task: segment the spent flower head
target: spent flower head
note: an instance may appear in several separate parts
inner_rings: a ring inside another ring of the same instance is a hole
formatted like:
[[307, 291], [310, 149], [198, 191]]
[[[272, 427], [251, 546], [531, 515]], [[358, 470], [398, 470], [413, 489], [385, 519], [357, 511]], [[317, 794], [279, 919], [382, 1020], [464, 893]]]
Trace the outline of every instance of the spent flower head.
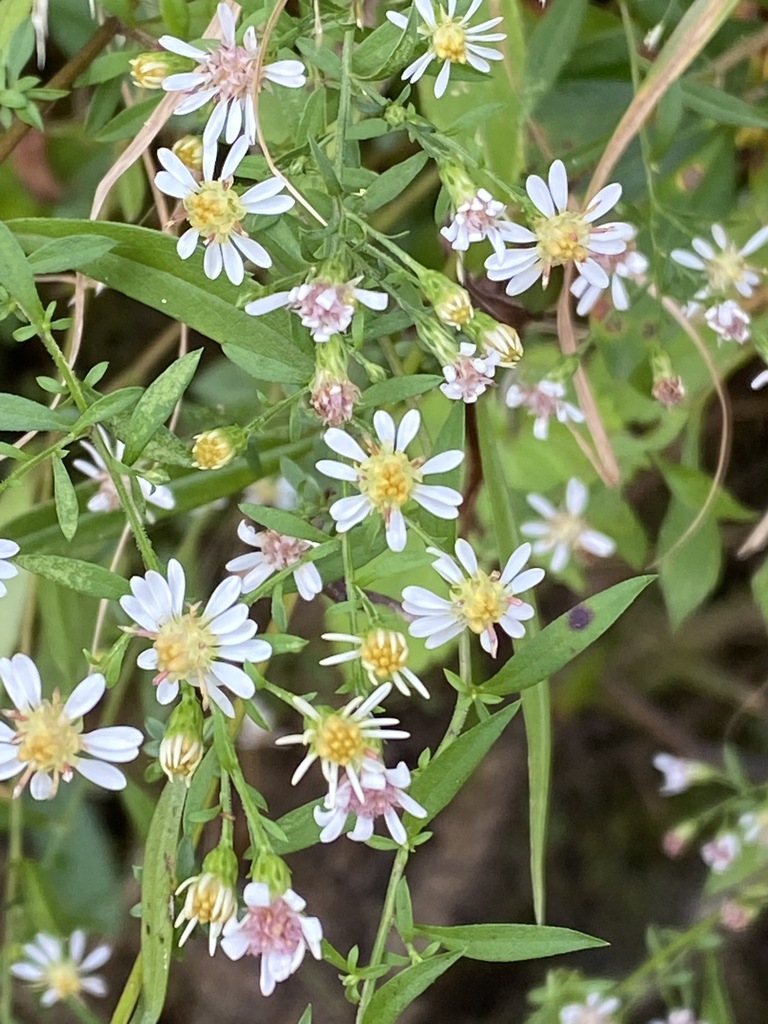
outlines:
[[429, 650], [449, 641], [467, 629], [479, 636], [483, 648], [495, 658], [498, 646], [496, 626], [500, 626], [511, 638], [521, 638], [525, 633], [523, 622], [533, 617], [535, 609], [517, 596], [541, 582], [545, 572], [538, 568], [521, 571], [531, 555], [531, 544], [523, 544], [512, 553], [502, 571], [486, 572], [480, 568], [475, 553], [467, 541], [458, 539], [455, 546], [456, 561], [446, 553], [432, 547], [427, 550], [438, 557], [432, 566], [440, 576], [451, 585], [448, 599], [420, 586], [406, 586], [403, 591], [403, 611], [414, 618], [408, 630], [412, 636], [426, 638], [425, 645]]
[[564, 424], [568, 422], [579, 423], [584, 422], [584, 415], [577, 406], [566, 400], [566, 388], [560, 381], [545, 378], [531, 385], [516, 381], [508, 389], [505, 400], [509, 408], [525, 408], [534, 419], [533, 433], [537, 439], [544, 440], [548, 438], [550, 418], [554, 415], [559, 422]]
[[701, 847], [701, 857], [714, 873], [719, 874], [725, 872], [738, 856], [741, 850], [741, 844], [738, 836], [732, 832], [726, 832], [720, 834], [713, 840]]
[[107, 994], [107, 988], [104, 978], [92, 973], [104, 965], [111, 955], [112, 949], [107, 943], [99, 945], [86, 955], [87, 938], [84, 930], [78, 929], [72, 933], [67, 941], [43, 932], [38, 933], [33, 940], [24, 944], [22, 948], [25, 958], [12, 964], [10, 970], [13, 977], [30, 983], [32, 988], [43, 991], [40, 999], [41, 1005], [47, 1008], [58, 1002], [74, 998], [80, 1000], [85, 993], [101, 998]]
[[[484, 44], [503, 41], [507, 35], [502, 32], [488, 32], [504, 21], [501, 16], [492, 18], [474, 26], [468, 24], [484, 0], [472, 0], [465, 14], [460, 18], [456, 17], [457, 0], [448, 0], [446, 9], [439, 5], [436, 13], [432, 0], [414, 0], [415, 7], [423, 23], [418, 29], [419, 34], [430, 39], [427, 52], [412, 62], [402, 73], [402, 79], [415, 83], [421, 78], [434, 59], [444, 62], [435, 82], [434, 95], [439, 98], [444, 94], [448, 85], [452, 63], [467, 64], [481, 72], [490, 72], [489, 61], [503, 60], [503, 53]], [[387, 11], [387, 18], [399, 28], [406, 29], [409, 18], [400, 12]]]
[[271, 657], [271, 647], [263, 640], [254, 638], [258, 626], [250, 619], [248, 606], [238, 601], [241, 591], [241, 579], [231, 576], [218, 585], [201, 612], [199, 603], [185, 606], [186, 580], [184, 570], [177, 560], [170, 559], [166, 578], [155, 570], [149, 570], [144, 577], [134, 576], [130, 582], [132, 594], [119, 599], [122, 608], [137, 624], [134, 634], [153, 640], [152, 647], [142, 652], [137, 659], [138, 667], [157, 671], [153, 679], [159, 704], [169, 704], [178, 696], [181, 680], [201, 689], [204, 709], [213, 701], [227, 716], [234, 717], [234, 708], [222, 687], [245, 699], [252, 697], [255, 691], [254, 683], [239, 665], [246, 661], [259, 662]]
[[546, 498], [538, 494], [528, 494], [527, 503], [542, 516], [542, 520], [526, 522], [521, 527], [521, 534], [534, 539], [533, 552], [539, 554], [552, 551], [550, 566], [553, 572], [561, 572], [569, 562], [572, 553], [585, 553], [600, 557], [607, 557], [615, 551], [615, 542], [610, 538], [588, 526], [583, 516], [588, 500], [588, 489], [578, 478], [571, 478], [566, 486], [565, 505], [558, 509]]
[[56, 689], [50, 698], [43, 698], [41, 679], [36, 665], [26, 654], [16, 654], [10, 659], [0, 657], [0, 675], [15, 709], [2, 711], [12, 724], [0, 723], [0, 781], [22, 774], [13, 792], [17, 797], [29, 781], [31, 796], [37, 800], [51, 799], [56, 795], [60, 781], [70, 782], [75, 771], [98, 786], [111, 790], [122, 790], [126, 784], [125, 775], [110, 762], [126, 763], [137, 758], [143, 737], [139, 730], [126, 726], [105, 727], [83, 734], [83, 715], [92, 710], [104, 695], [106, 688], [105, 677], [96, 673], [88, 676], [79, 683], [65, 701]]
[[157, 156], [164, 169], [155, 174], [155, 183], [162, 192], [180, 200], [190, 227], [179, 237], [176, 248], [180, 259], [190, 258], [202, 237], [205, 247], [203, 270], [209, 279], [217, 279], [223, 270], [234, 285], [242, 284], [245, 273], [243, 257], [259, 267], [266, 268], [272, 265], [272, 259], [262, 245], [248, 235], [241, 223], [247, 214], [267, 216], [286, 212], [294, 206], [294, 198], [282, 193], [285, 181], [275, 176], [253, 186], [241, 195], [233, 187], [234, 175], [249, 146], [248, 140], [242, 136], [230, 149], [219, 175], [215, 176], [217, 145], [215, 141], [205, 143], [203, 155], [202, 180], [197, 180], [189, 169], [172, 150], [165, 148], [158, 149]]
[[323, 583], [316, 566], [311, 562], [301, 562], [302, 557], [313, 548], [317, 547], [317, 543], [289, 536], [270, 529], [258, 531], [244, 519], [239, 525], [237, 533], [241, 541], [257, 550], [237, 557], [226, 563], [226, 570], [241, 577], [243, 592], [254, 590], [273, 574], [295, 565], [293, 576], [300, 596], [308, 602], [322, 592]]
[[366, 439], [367, 453], [351, 435], [338, 428], [331, 428], [324, 433], [325, 444], [335, 452], [353, 462], [351, 466], [335, 460], [322, 459], [316, 464], [319, 471], [332, 478], [352, 483], [359, 489], [359, 494], [339, 499], [332, 504], [329, 510], [339, 532], [346, 532], [374, 511], [380, 513], [384, 520], [387, 542], [392, 551], [402, 551], [406, 543], [406, 524], [402, 509], [411, 499], [431, 513], [445, 519], [456, 519], [463, 495], [448, 486], [423, 484], [423, 477], [457, 468], [464, 456], [460, 450], [448, 450], [425, 461], [421, 458], [409, 459], [405, 451], [418, 432], [421, 420], [419, 412], [412, 409], [405, 414], [397, 427], [389, 414], [381, 410], [374, 414], [373, 423], [376, 439]]

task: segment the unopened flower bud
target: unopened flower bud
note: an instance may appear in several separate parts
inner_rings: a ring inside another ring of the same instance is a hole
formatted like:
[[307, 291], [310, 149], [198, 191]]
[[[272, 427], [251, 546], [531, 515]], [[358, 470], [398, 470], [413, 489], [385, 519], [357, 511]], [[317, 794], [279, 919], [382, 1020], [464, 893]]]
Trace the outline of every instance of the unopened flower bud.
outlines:
[[662, 847], [665, 854], [671, 858], [676, 858], [682, 855], [698, 831], [695, 821], [688, 820], [681, 823], [666, 832], [662, 841]]
[[144, 52], [129, 61], [132, 79], [137, 86], [146, 89], [160, 89], [165, 78], [169, 76], [175, 69], [172, 65], [175, 63], [169, 54], [157, 52]]
[[226, 923], [237, 915], [237, 897], [235, 889], [238, 872], [238, 861], [229, 843], [223, 841], [204, 858], [201, 874], [186, 879], [176, 890], [176, 896], [187, 890], [184, 905], [173, 926], [178, 928], [184, 921], [188, 922], [179, 940], [179, 946], [183, 945], [197, 923], [209, 925], [209, 955], [214, 956], [217, 941]]
[[203, 731], [203, 714], [199, 702], [193, 693], [185, 691], [180, 702], [171, 714], [159, 751], [159, 762], [169, 781], [183, 780], [188, 787], [193, 775], [200, 763], [204, 754]]
[[720, 906], [720, 920], [722, 925], [729, 931], [744, 931], [752, 922], [758, 914], [757, 908], [744, 905], [736, 900], [727, 900]]
[[444, 323], [458, 329], [466, 326], [472, 319], [475, 313], [469, 294], [465, 289], [439, 272], [424, 270], [420, 276], [420, 283], [423, 291], [428, 300], [432, 304], [439, 319]]
[[441, 366], [453, 364], [459, 354], [459, 349], [453, 335], [449, 334], [441, 324], [432, 319], [420, 318], [415, 324], [418, 335], [423, 344], [435, 357]]
[[397, 128], [402, 127], [408, 120], [408, 114], [404, 107], [400, 104], [392, 101], [385, 110], [383, 115], [384, 119], [390, 127]]
[[476, 194], [478, 187], [463, 166], [456, 164], [440, 164], [439, 169], [440, 177], [453, 205], [457, 207]]
[[185, 135], [173, 145], [172, 151], [190, 171], [197, 172], [202, 172], [203, 152], [203, 143], [200, 137], [192, 135]]
[[267, 885], [273, 896], [278, 897], [291, 887], [291, 874], [285, 862], [278, 856], [270, 852], [261, 852], [253, 862], [251, 876], [254, 882], [261, 882]]
[[465, 333], [487, 354], [495, 351], [498, 355], [498, 365], [505, 367], [513, 367], [518, 363], [523, 354], [523, 347], [518, 333], [513, 327], [498, 322], [482, 311], [476, 311], [474, 316], [464, 329]]
[[232, 426], [207, 431], [195, 436], [195, 441], [192, 451], [193, 462], [199, 469], [208, 470], [213, 470], [221, 468], [229, 463], [244, 447], [244, 433], [240, 427]]
[[651, 357], [651, 367], [653, 375], [652, 396], [667, 408], [673, 408], [682, 402], [686, 395], [686, 390], [681, 377], [674, 372], [670, 358], [664, 349], [657, 347]]
[[345, 377], [336, 377], [326, 371], [321, 371], [316, 374], [311, 387], [310, 403], [325, 425], [337, 427], [348, 421], [352, 418], [355, 404], [360, 398], [360, 390], [352, 381]]

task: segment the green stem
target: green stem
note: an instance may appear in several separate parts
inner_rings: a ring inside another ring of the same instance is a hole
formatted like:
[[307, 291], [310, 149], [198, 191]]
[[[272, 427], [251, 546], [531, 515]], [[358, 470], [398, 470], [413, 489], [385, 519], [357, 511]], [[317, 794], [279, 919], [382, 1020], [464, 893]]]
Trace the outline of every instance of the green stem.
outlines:
[[222, 769], [220, 781], [220, 801], [222, 822], [221, 831], [221, 841], [230, 847], [233, 845], [233, 819], [230, 776], [226, 770]]
[[111, 1019], [110, 1024], [127, 1024], [132, 1015], [141, 991], [143, 973], [141, 952], [135, 960], [130, 974]]
[[[372, 950], [369, 967], [376, 967], [381, 963], [394, 916], [395, 902], [397, 888], [405, 870], [409, 855], [408, 847], [401, 847], [397, 852], [390, 876], [382, 910], [382, 914]], [[376, 978], [369, 977], [364, 982], [356, 1018], [356, 1024], [361, 1024], [366, 1010], [374, 993]]]
[[465, 689], [457, 695], [456, 703], [453, 714], [445, 734], [436, 752], [435, 756], [439, 755], [453, 743], [461, 733], [469, 711], [472, 705], [472, 699], [469, 693], [471, 686], [471, 634], [466, 630], [459, 636], [459, 674]]
[[68, 1007], [75, 1017], [84, 1024], [103, 1024], [102, 1019], [95, 1014], [79, 999], [74, 997], [69, 997], [66, 1001]]
[[0, 1024], [13, 1024], [12, 1009], [12, 985], [10, 969], [13, 963], [17, 928], [21, 908], [16, 906], [19, 887], [19, 871], [22, 859], [23, 815], [21, 797], [11, 798], [9, 816], [9, 831], [3, 918], [5, 923], [0, 968]]
[[346, 137], [350, 113], [351, 95], [351, 68], [352, 46], [354, 42], [355, 28], [349, 28], [345, 32], [343, 40], [341, 77], [338, 112], [336, 126], [336, 145], [334, 167], [337, 177], [341, 183], [345, 164]]

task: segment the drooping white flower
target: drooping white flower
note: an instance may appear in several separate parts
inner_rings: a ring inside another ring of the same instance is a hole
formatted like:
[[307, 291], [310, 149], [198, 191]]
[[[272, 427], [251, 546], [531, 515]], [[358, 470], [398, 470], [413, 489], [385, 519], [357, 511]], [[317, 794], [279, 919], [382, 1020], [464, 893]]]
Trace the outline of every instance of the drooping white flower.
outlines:
[[716, 773], [711, 766], [703, 762], [676, 757], [667, 753], [657, 753], [653, 759], [653, 766], [664, 775], [664, 780], [659, 793], [668, 796], [685, 792], [693, 785], [703, 783], [716, 777]]
[[308, 752], [292, 775], [291, 784], [296, 785], [315, 761], [319, 759], [324, 777], [329, 785], [327, 801], [332, 805], [338, 788], [340, 771], [344, 770], [358, 798], [363, 802], [364, 796], [359, 779], [361, 771], [366, 768], [375, 772], [379, 763], [376, 750], [379, 740], [408, 738], [409, 733], [391, 728], [399, 723], [398, 719], [387, 717], [376, 717], [372, 711], [391, 692], [392, 684], [386, 683], [377, 687], [367, 698], [355, 697], [339, 710], [318, 710], [301, 697], [293, 696], [294, 707], [305, 717], [304, 733], [280, 737], [275, 742], [279, 745], [301, 744], [308, 747]]
[[191, 227], [179, 237], [176, 248], [181, 259], [187, 259], [193, 254], [201, 237], [205, 245], [204, 270], [209, 280], [218, 278], [223, 268], [231, 283], [241, 285], [245, 274], [243, 256], [262, 269], [271, 266], [272, 260], [263, 246], [248, 235], [240, 223], [247, 214], [272, 215], [285, 212], [294, 206], [294, 198], [282, 193], [284, 182], [279, 178], [273, 177], [253, 186], [240, 196], [232, 186], [234, 175], [249, 146], [248, 139], [240, 137], [228, 153], [218, 177], [214, 177], [218, 146], [215, 141], [205, 144], [203, 156], [203, 179], [198, 181], [180, 159], [169, 148], [158, 149], [157, 156], [164, 169], [155, 174], [155, 183], [161, 191], [181, 201]]
[[[98, 490], [87, 502], [87, 509], [92, 512], [113, 511], [120, 507], [121, 502], [113, 481], [103, 458], [96, 448], [87, 441], [80, 441], [82, 446], [90, 457], [91, 461], [79, 458], [73, 460], [74, 467], [98, 484]], [[136, 481], [146, 502], [164, 510], [174, 509], [175, 499], [169, 487], [162, 485], [155, 485], [141, 476], [136, 476]], [[118, 461], [122, 461], [125, 446], [121, 441], [117, 440], [113, 449], [106, 435], [102, 432], [103, 441]], [[130, 493], [131, 478], [125, 474], [122, 481]], [[149, 522], [153, 522], [153, 516], [148, 511], [147, 518]]]
[[516, 241], [514, 226], [507, 220], [505, 204], [493, 198], [487, 190], [479, 188], [476, 193], [459, 204], [450, 224], [442, 228], [440, 232], [456, 251], [466, 251], [472, 243], [488, 240], [498, 255], [503, 255], [506, 242]]
[[51, 698], [43, 698], [40, 675], [33, 661], [22, 653], [9, 658], [0, 658], [0, 675], [15, 709], [2, 711], [15, 727], [0, 722], [0, 780], [8, 780], [21, 772], [21, 777], [14, 790], [14, 796], [18, 796], [30, 780], [30, 793], [35, 800], [53, 799], [61, 781], [70, 782], [75, 771], [95, 784], [110, 790], [122, 790], [126, 784], [126, 777], [111, 762], [123, 763], [136, 759], [143, 736], [139, 730], [125, 726], [105, 727], [84, 734], [82, 719], [101, 699], [106, 689], [105, 678], [96, 672], [82, 680], [65, 701], [56, 689]]
[[328, 476], [355, 484], [360, 491], [358, 495], [337, 499], [329, 509], [339, 532], [344, 532], [360, 522], [373, 510], [383, 515], [388, 546], [394, 551], [402, 551], [406, 543], [406, 525], [402, 507], [411, 499], [431, 513], [443, 519], [456, 519], [463, 495], [452, 488], [441, 485], [427, 485], [422, 482], [424, 476], [448, 471], [457, 467], [465, 457], [460, 450], [449, 450], [432, 457], [425, 462], [420, 458], [410, 460], [404, 452], [418, 432], [421, 420], [419, 412], [412, 409], [405, 413], [397, 429], [391, 415], [380, 410], [374, 414], [373, 423], [378, 440], [367, 439], [368, 455], [352, 436], [338, 428], [329, 428], [324, 435], [325, 443], [335, 452], [357, 464], [352, 466], [333, 460], [321, 460], [316, 464], [318, 470]]
[[322, 592], [323, 582], [315, 565], [311, 562], [301, 563], [302, 555], [318, 545], [314, 542], [288, 536], [269, 529], [258, 531], [244, 519], [238, 526], [238, 537], [245, 543], [260, 550], [239, 556], [226, 563], [227, 570], [241, 577], [243, 593], [255, 589], [273, 574], [294, 565], [293, 575], [299, 595], [308, 602]]
[[204, 141], [217, 141], [223, 130], [227, 143], [233, 143], [242, 133], [250, 145], [254, 144], [257, 136], [254, 97], [265, 81], [291, 88], [301, 88], [307, 83], [303, 64], [297, 60], [284, 60], [262, 65], [260, 79], [256, 82], [256, 65], [260, 53], [254, 27], [247, 27], [241, 46], [236, 41], [236, 19], [228, 6], [220, 2], [216, 10], [222, 29], [222, 39], [207, 41], [204, 49], [168, 35], [161, 36], [159, 42], [166, 50], [197, 61], [197, 66], [192, 71], [173, 74], [163, 79], [162, 88], [169, 92], [180, 92], [186, 95], [175, 107], [174, 113], [178, 115], [191, 113], [210, 101], [217, 102], [204, 131]]
[[486, 260], [485, 264], [490, 280], [510, 280], [505, 291], [510, 295], [520, 295], [541, 277], [543, 287], [547, 286], [552, 268], [573, 262], [582, 277], [591, 285], [604, 289], [611, 283], [597, 257], [619, 255], [625, 251], [634, 234], [632, 226], [623, 222], [614, 222], [593, 228], [594, 223], [616, 205], [622, 193], [622, 187], [616, 183], [608, 184], [592, 198], [583, 212], [568, 209], [569, 193], [567, 174], [562, 160], [555, 160], [550, 168], [547, 182], [537, 175], [530, 175], [525, 183], [528, 196], [541, 215], [532, 222], [531, 229], [515, 224], [513, 242], [523, 244], [524, 248], [508, 249], [502, 254], [495, 253]]
[[604, 534], [590, 528], [582, 516], [588, 501], [588, 491], [583, 482], [572, 477], [566, 485], [565, 508], [557, 508], [540, 494], [529, 494], [527, 498], [528, 504], [543, 517], [543, 521], [533, 521], [522, 524], [521, 531], [524, 536], [534, 538], [533, 551], [538, 554], [552, 551], [550, 566], [553, 572], [561, 572], [569, 562], [571, 554], [585, 552], [600, 557], [607, 557], [615, 551], [615, 542]]
[[209, 924], [209, 955], [214, 956], [217, 942], [227, 922], [236, 917], [238, 906], [235, 888], [238, 871], [237, 858], [230, 846], [221, 843], [205, 856], [200, 874], [185, 879], [176, 890], [175, 895], [185, 894], [183, 906], [174, 923], [177, 928], [186, 922], [178, 943], [180, 947], [185, 943], [197, 924]]
[[373, 833], [375, 818], [383, 816], [392, 839], [401, 845], [406, 843], [407, 835], [398, 814], [399, 808], [418, 818], [426, 817], [427, 811], [405, 792], [411, 781], [411, 776], [405, 762], [401, 761], [395, 768], [388, 769], [382, 764], [377, 771], [362, 770], [359, 780], [364, 797], [361, 801], [349, 781], [344, 778], [337, 789], [334, 801], [323, 809], [319, 806], [314, 809], [314, 819], [321, 827], [320, 842], [330, 843], [341, 836], [347, 817], [350, 813], [356, 816], [355, 828], [347, 835], [351, 840], [362, 842], [368, 841]]
[[[625, 282], [629, 280], [642, 284], [649, 266], [649, 260], [635, 249], [629, 249], [617, 255], [596, 255], [595, 260], [609, 276], [611, 301], [614, 308], [619, 311], [629, 310], [630, 301]], [[578, 275], [571, 285], [571, 293], [579, 300], [576, 311], [578, 315], [585, 316], [592, 310], [605, 289], [590, 283], [588, 278]]]
[[107, 994], [107, 987], [103, 977], [91, 973], [105, 964], [111, 955], [111, 947], [106, 944], [99, 945], [86, 956], [86, 933], [79, 929], [71, 934], [67, 943], [45, 932], [38, 933], [33, 940], [22, 946], [25, 958], [11, 965], [10, 971], [14, 977], [30, 983], [33, 988], [42, 990], [40, 1001], [42, 1006], [49, 1007], [60, 1001], [81, 997], [84, 992], [100, 998]]
[[494, 383], [493, 378], [501, 357], [497, 350], [489, 350], [482, 354], [478, 353], [477, 346], [467, 342], [461, 342], [459, 350], [459, 354], [452, 364], [441, 367], [446, 381], [439, 386], [442, 393], [451, 400], [462, 400], [467, 404], [474, 404], [480, 396]]
[[681, 266], [702, 272], [707, 282], [693, 297], [698, 300], [712, 296], [723, 297], [733, 294], [734, 289], [740, 295], [747, 298], [753, 294], [754, 288], [760, 281], [760, 273], [746, 262], [745, 257], [752, 254], [768, 242], [768, 226], [761, 228], [739, 249], [730, 239], [721, 224], [714, 224], [711, 229], [712, 236], [720, 251], [715, 249], [708, 240], [696, 237], [692, 242], [694, 253], [676, 248], [671, 254], [672, 259]]
[[740, 852], [741, 845], [736, 834], [729, 832], [720, 835], [710, 842], [701, 847], [701, 857], [714, 873], [723, 873], [729, 868]]
[[751, 317], [735, 300], [729, 299], [707, 309], [704, 314], [707, 325], [718, 335], [719, 339], [736, 342], [742, 344], [749, 340]]
[[[418, 33], [430, 39], [427, 52], [412, 62], [402, 73], [402, 79], [415, 83], [421, 78], [433, 60], [444, 61], [435, 83], [434, 94], [438, 99], [444, 94], [449, 83], [450, 71], [452, 63], [467, 64], [481, 72], [490, 72], [489, 61], [503, 60], [503, 53], [484, 44], [503, 41], [507, 36], [504, 32], [488, 32], [503, 21], [501, 16], [492, 18], [472, 27], [468, 23], [481, 5], [482, 0], [472, 0], [465, 14], [459, 19], [455, 18], [457, 0], [447, 0], [447, 10], [440, 5], [436, 14], [432, 0], [414, 0], [415, 6], [424, 24], [419, 26]], [[387, 18], [399, 28], [406, 29], [409, 18], [402, 13], [387, 11]]]
[[268, 885], [262, 882], [252, 882], [245, 886], [244, 899], [247, 907], [245, 915], [240, 921], [232, 919], [223, 927], [222, 950], [233, 960], [239, 960], [244, 955], [261, 956], [260, 975], [260, 991], [265, 996], [271, 995], [278, 983], [285, 980], [300, 967], [307, 949], [315, 959], [321, 959], [322, 927], [319, 918], [304, 916], [305, 901], [291, 889], [286, 889], [281, 896], [272, 896]]
[[303, 325], [310, 329], [313, 339], [319, 343], [327, 343], [333, 334], [346, 332], [350, 324], [358, 302], [372, 310], [383, 311], [388, 303], [388, 296], [386, 292], [368, 290], [356, 287], [362, 278], [358, 277], [345, 283], [316, 278], [288, 291], [278, 292], [250, 302], [244, 307], [246, 313], [256, 316], [264, 314], [281, 307], [287, 307], [298, 314]]
[[154, 645], [140, 654], [136, 662], [142, 669], [157, 670], [153, 680], [159, 704], [168, 704], [178, 696], [180, 681], [186, 681], [200, 689], [204, 708], [211, 701], [230, 717], [234, 717], [234, 706], [222, 690], [223, 686], [245, 700], [255, 693], [254, 683], [239, 665], [246, 661], [259, 662], [269, 658], [272, 652], [269, 643], [253, 637], [257, 630], [256, 623], [250, 619], [248, 606], [238, 601], [241, 591], [241, 579], [231, 576], [217, 586], [201, 613], [197, 603], [184, 610], [186, 583], [184, 570], [177, 560], [170, 559], [167, 580], [158, 571], [150, 570], [144, 576], [134, 576], [130, 582], [132, 595], [120, 598], [121, 607], [139, 626], [132, 631], [137, 635], [150, 638]]
[[16, 542], [6, 539], [0, 539], [0, 598], [6, 595], [7, 589], [3, 581], [17, 576], [18, 570], [9, 560], [19, 553], [20, 547]]
[[482, 648], [495, 658], [497, 651], [498, 639], [495, 627], [500, 626], [511, 638], [521, 638], [525, 633], [523, 622], [533, 617], [535, 609], [517, 596], [540, 583], [545, 571], [536, 567], [521, 572], [531, 554], [531, 545], [526, 543], [517, 548], [509, 558], [502, 572], [487, 573], [479, 568], [475, 553], [466, 540], [458, 539], [455, 546], [456, 561], [449, 555], [434, 548], [427, 550], [438, 557], [432, 566], [450, 585], [450, 595], [446, 599], [420, 586], [406, 586], [403, 591], [403, 611], [415, 618], [408, 629], [412, 636], [426, 638], [425, 645], [429, 650], [449, 641], [467, 629], [480, 636]]
[[533, 432], [535, 437], [540, 440], [546, 440], [548, 436], [550, 417], [554, 415], [559, 423], [565, 423], [569, 420], [575, 423], [584, 422], [584, 416], [579, 408], [565, 399], [566, 391], [562, 383], [545, 378], [534, 384], [513, 383], [508, 389], [505, 400], [509, 408], [526, 408], [531, 416], [535, 417]]
[[429, 693], [421, 680], [407, 665], [409, 653], [406, 638], [398, 631], [379, 628], [370, 631], [364, 637], [343, 633], [323, 633], [322, 638], [328, 641], [352, 643], [353, 649], [328, 656], [320, 661], [321, 666], [329, 666], [359, 659], [371, 682], [375, 686], [390, 680], [400, 692], [406, 696], [410, 696], [409, 685], [425, 698], [429, 698]]
[[604, 999], [600, 993], [593, 992], [588, 995], [585, 1003], [567, 1005], [560, 1010], [560, 1024], [614, 1024], [615, 1019], [614, 1015], [620, 1006], [620, 1000], [615, 997]]

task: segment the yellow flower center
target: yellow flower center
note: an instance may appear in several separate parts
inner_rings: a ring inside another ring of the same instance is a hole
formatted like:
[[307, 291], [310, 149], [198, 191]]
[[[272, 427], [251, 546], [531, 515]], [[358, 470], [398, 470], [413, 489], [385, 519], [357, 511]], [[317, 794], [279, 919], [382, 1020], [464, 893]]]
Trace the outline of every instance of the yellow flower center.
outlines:
[[46, 971], [46, 982], [57, 994], [59, 998], [63, 1000], [69, 997], [76, 996], [81, 992], [81, 984], [76, 965], [70, 961], [52, 964]]
[[506, 612], [511, 602], [510, 598], [499, 578], [498, 573], [487, 574], [479, 569], [477, 574], [452, 588], [452, 599], [469, 629], [476, 634], [481, 634], [490, 626], [498, 622]]
[[730, 243], [724, 251], [715, 255], [712, 259], [706, 261], [707, 267], [707, 273], [711, 289], [717, 293], [722, 293], [727, 291], [737, 283], [741, 281], [747, 268], [747, 264], [734, 245]]
[[361, 479], [359, 485], [361, 492], [366, 495], [375, 507], [385, 509], [395, 507], [399, 508], [410, 498], [414, 485], [422, 479], [419, 471], [403, 452], [394, 452], [382, 451], [369, 457], [360, 464]]
[[209, 923], [214, 921], [227, 920], [231, 917], [234, 910], [232, 894], [230, 889], [224, 885], [218, 876], [205, 873], [192, 888], [189, 918], [196, 917], [200, 923]]
[[64, 704], [57, 692], [51, 700], [44, 699], [34, 710], [18, 719], [17, 732], [21, 737], [17, 755], [19, 760], [30, 763], [38, 771], [62, 774], [77, 762], [77, 754], [81, 747], [80, 734], [83, 722], [72, 723], [63, 711]]
[[357, 762], [362, 758], [366, 748], [361, 728], [356, 722], [335, 714], [331, 714], [318, 725], [314, 744], [316, 752], [322, 760], [331, 762], [344, 766]]
[[550, 537], [557, 543], [562, 543], [574, 547], [584, 529], [584, 524], [580, 517], [572, 515], [566, 512], [559, 512], [548, 521]]
[[462, 327], [471, 321], [475, 311], [468, 294], [463, 289], [435, 305], [435, 310], [440, 320], [452, 326]]
[[405, 637], [401, 634], [394, 631], [379, 629], [368, 634], [364, 640], [360, 650], [361, 662], [366, 671], [373, 675], [380, 681], [388, 680], [392, 674], [405, 666], [408, 656], [408, 649]]
[[190, 225], [204, 237], [220, 243], [226, 242], [247, 212], [236, 192], [219, 181], [204, 181], [197, 187], [196, 191], [188, 195], [182, 200]]
[[562, 265], [572, 260], [582, 262], [587, 256], [589, 239], [591, 230], [589, 225], [583, 218], [582, 214], [565, 210], [550, 217], [542, 218], [534, 227], [538, 240], [537, 251], [545, 262], [553, 266]]
[[161, 625], [153, 646], [157, 652], [158, 672], [173, 681], [201, 677], [209, 671], [217, 648], [217, 638], [196, 616], [195, 609], [190, 609], [189, 613], [169, 620]]
[[466, 63], [467, 59], [466, 40], [466, 32], [462, 25], [447, 17], [441, 25], [437, 27], [432, 37], [432, 47], [436, 56], [441, 60], [448, 60], [452, 62]]
[[196, 437], [192, 453], [194, 461], [198, 469], [211, 470], [221, 468], [232, 460], [235, 454], [235, 449], [226, 436], [214, 430], [205, 432]]

